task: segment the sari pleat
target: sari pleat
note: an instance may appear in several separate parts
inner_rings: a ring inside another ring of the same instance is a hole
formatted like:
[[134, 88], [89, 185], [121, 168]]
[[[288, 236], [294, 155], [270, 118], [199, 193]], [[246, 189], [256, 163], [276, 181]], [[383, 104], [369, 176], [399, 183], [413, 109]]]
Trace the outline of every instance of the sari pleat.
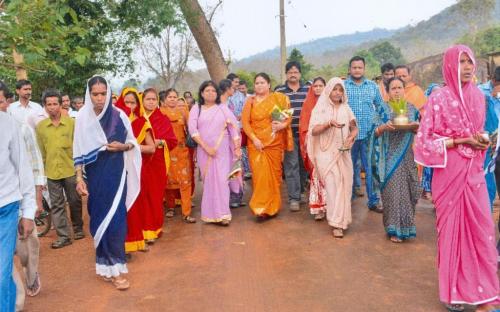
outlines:
[[[285, 149], [289, 150], [293, 149], [293, 141], [290, 126], [283, 130], [277, 133], [272, 133], [271, 122], [272, 124], [271, 113], [275, 105], [285, 108], [289, 108], [290, 104], [288, 98], [282, 94], [278, 93], [272, 93], [260, 103], [256, 102], [255, 97], [250, 97], [245, 104], [242, 115], [242, 123], [245, 132], [250, 139], [248, 141], [248, 147], [249, 162], [252, 172], [252, 179], [253, 193], [249, 205], [252, 212], [256, 215], [261, 215], [274, 216], [279, 212], [281, 205], [281, 194], [280, 189], [282, 181], [282, 163]], [[257, 150], [252, 140], [255, 136], [263, 143], [264, 147], [262, 151]]]

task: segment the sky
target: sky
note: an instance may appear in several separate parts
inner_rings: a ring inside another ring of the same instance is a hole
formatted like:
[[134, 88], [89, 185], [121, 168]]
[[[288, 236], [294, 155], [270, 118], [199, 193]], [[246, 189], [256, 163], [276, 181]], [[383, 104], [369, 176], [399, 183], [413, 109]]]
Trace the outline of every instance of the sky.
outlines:
[[[287, 45], [305, 42], [324, 37], [353, 33], [357, 31], [367, 31], [377, 28], [395, 29], [409, 25], [414, 25], [421, 21], [426, 20], [451, 5], [458, 0], [285, 0], [286, 30]], [[224, 56], [235, 61], [278, 46], [280, 41], [279, 34], [279, 0], [223, 0], [214, 18], [213, 22]], [[119, 86], [131, 77], [137, 77], [137, 73], [133, 73], [124, 77], [114, 77], [113, 84]], [[204, 68], [205, 64], [201, 61], [191, 61], [188, 67], [192, 70]], [[199, 0], [200, 4], [205, 8], [213, 7], [219, 0]], [[140, 66], [141, 77], [144, 81], [154, 74], [144, 75], [144, 68]]]
[[[457, 2], [456, 0], [294, 0], [285, 0], [286, 30], [287, 45], [305, 42], [319, 38], [337, 35], [353, 33], [357, 31], [367, 31], [378, 28], [396, 29], [410, 24], [413, 25], [438, 13], [445, 8]], [[227, 57], [229, 50], [232, 59], [240, 59], [279, 46], [279, 0], [223, 0], [222, 6], [216, 14], [215, 19], [215, 26], [219, 34], [219, 39], [223, 53]], [[200, 0], [201, 5], [213, 5], [218, 0]]]

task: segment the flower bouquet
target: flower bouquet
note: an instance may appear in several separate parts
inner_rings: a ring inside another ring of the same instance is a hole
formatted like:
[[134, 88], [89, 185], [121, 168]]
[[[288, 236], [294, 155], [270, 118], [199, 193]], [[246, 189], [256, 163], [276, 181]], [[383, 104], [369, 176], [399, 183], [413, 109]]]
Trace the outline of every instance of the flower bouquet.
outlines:
[[[271, 111], [271, 115], [272, 121], [276, 121], [281, 122], [285, 121], [287, 118], [291, 118], [293, 114], [293, 108], [285, 109], [276, 105], [275, 105]], [[272, 135], [273, 138], [275, 136], [275, 132], [273, 130]]]

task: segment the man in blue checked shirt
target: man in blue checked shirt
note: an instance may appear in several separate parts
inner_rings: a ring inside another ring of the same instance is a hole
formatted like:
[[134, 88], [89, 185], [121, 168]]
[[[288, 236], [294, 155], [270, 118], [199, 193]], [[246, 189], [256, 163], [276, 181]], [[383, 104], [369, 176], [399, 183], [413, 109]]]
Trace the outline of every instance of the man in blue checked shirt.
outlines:
[[365, 171], [366, 177], [365, 176], [366, 190], [368, 197], [368, 208], [373, 211], [380, 213], [384, 211], [379, 203], [379, 199], [378, 195], [374, 189], [372, 181], [372, 173], [370, 164], [371, 155], [368, 155], [368, 146], [371, 134], [373, 136], [374, 120], [377, 118], [382, 118], [385, 105], [379, 90], [377, 84], [369, 80], [364, 77], [365, 67], [365, 61], [363, 57], [355, 56], [349, 62], [349, 76], [345, 82], [345, 86], [349, 104], [357, 120], [358, 127], [359, 131], [358, 136], [352, 148], [351, 154], [354, 167], [354, 180], [359, 179], [360, 172], [360, 168], [355, 166], [358, 162], [358, 158], [361, 158], [361, 163]]

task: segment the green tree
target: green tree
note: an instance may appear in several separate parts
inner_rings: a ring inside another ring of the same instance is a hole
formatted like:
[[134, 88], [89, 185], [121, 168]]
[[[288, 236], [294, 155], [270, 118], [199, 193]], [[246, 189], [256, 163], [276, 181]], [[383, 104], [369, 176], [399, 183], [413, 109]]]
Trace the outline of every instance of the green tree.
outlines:
[[[35, 0], [31, 1], [17, 0], [7, 0], [0, 3], [0, 71], [4, 80], [11, 81], [14, 70], [18, 68], [27, 70], [35, 88], [34, 94], [38, 96], [45, 87], [55, 87], [63, 89], [71, 94], [83, 94], [86, 80], [93, 75], [99, 73], [123, 73], [132, 70], [135, 65], [132, 56], [142, 38], [149, 35], [157, 36], [166, 25], [173, 25], [183, 27], [181, 14], [178, 9], [178, 0], [167, 1], [153, 0]], [[24, 58], [16, 63], [13, 56], [14, 47]]]
[[380, 64], [391, 63], [395, 65], [405, 64], [406, 62], [401, 52], [401, 49], [395, 47], [388, 41], [384, 41], [375, 45], [368, 50], [378, 62]]
[[312, 78], [311, 73], [312, 75], [313, 65], [307, 62], [306, 61], [304, 56], [297, 48], [293, 48], [287, 60], [288, 62], [291, 61], [295, 61], [300, 63], [301, 65], [301, 75], [303, 80], [308, 80]]
[[[27, 77], [26, 70], [37, 72], [53, 71], [60, 75], [64, 74], [65, 70], [61, 63], [56, 62], [49, 57], [50, 53], [74, 59], [82, 66], [90, 56], [90, 51], [84, 47], [79, 47], [71, 50], [66, 40], [72, 37], [84, 37], [87, 33], [87, 29], [81, 24], [75, 11], [67, 5], [65, 0], [34, 0], [29, 2], [21, 0], [2, 1], [0, 20], [0, 52], [2, 66], [14, 68], [18, 79]], [[72, 21], [67, 24], [66, 20]]]
[[458, 43], [462, 43], [467, 45], [471, 47], [477, 56], [483, 56], [489, 53], [495, 52], [500, 50], [500, 25], [485, 29], [475, 34], [470, 34], [466, 35], [459, 40]]

